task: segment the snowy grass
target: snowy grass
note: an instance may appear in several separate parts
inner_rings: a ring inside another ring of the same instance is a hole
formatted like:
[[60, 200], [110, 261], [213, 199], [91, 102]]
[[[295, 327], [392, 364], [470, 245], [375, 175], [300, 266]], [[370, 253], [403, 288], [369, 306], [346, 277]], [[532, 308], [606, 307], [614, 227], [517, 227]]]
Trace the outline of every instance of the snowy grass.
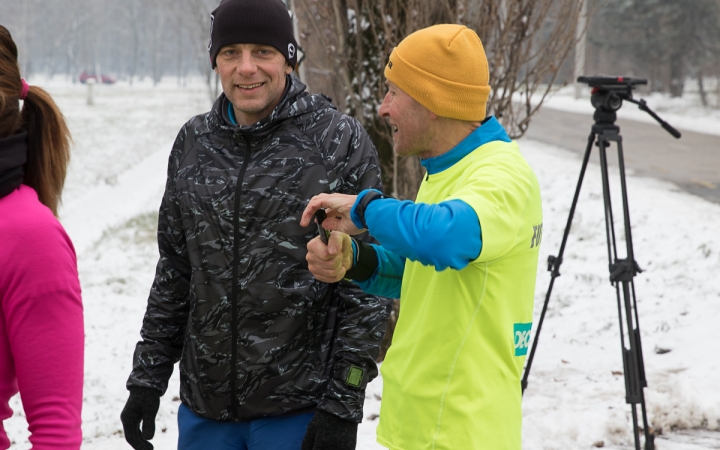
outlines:
[[[182, 87], [170, 81], [155, 88], [148, 84], [96, 86], [95, 106], [85, 105], [86, 87], [61, 81], [43, 82], [65, 113], [75, 140], [61, 218], [77, 249], [85, 309], [86, 358], [83, 424], [85, 450], [127, 449], [118, 418], [127, 396], [124, 384], [129, 373], [157, 257], [155, 239], [156, 213], [164, 186], [167, 156], [179, 127], [193, 115], [208, 110], [210, 102], [203, 84]], [[662, 450], [694, 450], [718, 445], [714, 434], [669, 433], [679, 430], [701, 429], [716, 430], [720, 427], [720, 390], [714, 386], [719, 367], [714, 356], [715, 323], [720, 314], [720, 241], [717, 236], [720, 206], [682, 192], [673, 185], [650, 179], [629, 177], [629, 191], [636, 259], [645, 271], [635, 279], [648, 384], [646, 393], [650, 422], [663, 432], [657, 447]], [[524, 402], [524, 449], [584, 449], [602, 441], [605, 448], [630, 448], [633, 439], [628, 407], [625, 403], [615, 292], [608, 282], [607, 254], [598, 166], [589, 167], [561, 271], [554, 290]], [[545, 221], [536, 296], [536, 317], [540, 310], [549, 279], [545, 266], [547, 255], [557, 253], [580, 166], [580, 159], [572, 153], [523, 139], [520, 146], [538, 175], [543, 192]], [[175, 372], [158, 414], [155, 446], [159, 449], [175, 448], [179, 382]], [[378, 378], [368, 386], [364, 420], [359, 429], [358, 450], [382, 450], [374, 440], [383, 382]], [[17, 396], [10, 402], [16, 414], [3, 424], [18, 450], [28, 449], [26, 422]], [[682, 111], [689, 123], [707, 118], [690, 108]], [[618, 200], [614, 201], [616, 219], [621, 218]], [[720, 118], [712, 115], [716, 129], [720, 129]], [[660, 113], [659, 103], [647, 102]]]

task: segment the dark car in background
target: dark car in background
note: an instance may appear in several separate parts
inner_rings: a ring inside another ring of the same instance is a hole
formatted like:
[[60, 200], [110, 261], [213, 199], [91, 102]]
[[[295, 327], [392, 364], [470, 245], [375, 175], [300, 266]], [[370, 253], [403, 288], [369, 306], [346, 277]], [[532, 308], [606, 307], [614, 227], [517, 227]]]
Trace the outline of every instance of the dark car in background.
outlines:
[[[86, 83], [88, 79], [93, 79], [96, 83], [99, 81], [97, 77], [93, 71], [83, 70], [77, 79], [84, 84]], [[113, 84], [117, 81], [113, 76], [105, 74], [101, 74], [100, 81], [104, 84]]]

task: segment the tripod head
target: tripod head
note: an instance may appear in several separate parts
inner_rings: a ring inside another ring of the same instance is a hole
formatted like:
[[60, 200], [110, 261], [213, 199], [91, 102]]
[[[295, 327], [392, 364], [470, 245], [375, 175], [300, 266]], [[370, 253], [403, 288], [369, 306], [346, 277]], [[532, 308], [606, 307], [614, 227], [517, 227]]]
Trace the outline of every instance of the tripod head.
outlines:
[[643, 79], [636, 79], [625, 77], [612, 77], [598, 76], [592, 77], [580, 76], [577, 81], [588, 84], [592, 88], [591, 97], [591, 102], [594, 107], [605, 112], [616, 112], [622, 105], [622, 100], [632, 99], [632, 91], [636, 85], [643, 85], [647, 84], [647, 80]]
[[681, 133], [663, 120], [649, 108], [644, 99], [634, 100], [632, 92], [636, 85], [646, 85], [648, 80], [628, 77], [586, 76], [580, 76], [576, 81], [587, 84], [592, 88], [591, 95], [591, 102], [595, 109], [594, 119], [597, 125], [606, 126], [613, 126], [617, 117], [616, 112], [622, 105], [623, 100], [637, 104], [641, 110], [645, 111], [650, 115], [667, 131], [676, 138], [681, 138]]

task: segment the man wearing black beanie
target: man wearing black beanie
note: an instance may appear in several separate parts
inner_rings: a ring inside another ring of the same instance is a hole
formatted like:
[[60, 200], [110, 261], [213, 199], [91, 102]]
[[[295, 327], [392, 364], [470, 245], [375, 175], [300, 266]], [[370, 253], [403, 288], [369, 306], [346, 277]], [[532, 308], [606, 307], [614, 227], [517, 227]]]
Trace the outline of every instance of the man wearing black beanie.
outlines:
[[158, 233], [160, 256], [127, 387], [131, 394], [121, 415], [126, 440], [137, 450], [151, 450], [157, 410], [175, 363], [180, 362], [179, 450], [354, 450], [358, 424], [361, 420], [365, 386], [378, 374], [375, 362], [389, 313], [389, 300], [366, 294], [350, 282], [324, 283], [316, 281], [307, 268], [306, 245], [315, 235], [314, 228], [299, 226], [300, 217], [309, 199], [320, 193], [355, 194], [365, 189], [382, 189], [377, 153], [364, 129], [353, 119], [337, 111], [325, 96], [305, 93], [305, 86], [291, 74], [297, 63], [297, 48], [288, 11], [280, 0], [223, 0], [211, 15], [210, 63], [222, 80], [223, 92], [208, 113], [194, 117], [182, 127], [170, 154], [166, 190], [160, 207]]

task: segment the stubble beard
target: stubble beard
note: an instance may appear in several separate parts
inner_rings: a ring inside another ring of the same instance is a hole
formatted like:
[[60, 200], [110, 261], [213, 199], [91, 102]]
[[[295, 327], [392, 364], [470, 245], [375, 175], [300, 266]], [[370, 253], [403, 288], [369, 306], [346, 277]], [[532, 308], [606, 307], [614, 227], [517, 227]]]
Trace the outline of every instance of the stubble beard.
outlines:
[[416, 156], [423, 158], [423, 155], [431, 152], [431, 143], [433, 138], [432, 133], [429, 129], [427, 129], [419, 136], [418, 136], [410, 142], [395, 142], [395, 134], [393, 137], [393, 145], [394, 151], [398, 156], [405, 157]]

